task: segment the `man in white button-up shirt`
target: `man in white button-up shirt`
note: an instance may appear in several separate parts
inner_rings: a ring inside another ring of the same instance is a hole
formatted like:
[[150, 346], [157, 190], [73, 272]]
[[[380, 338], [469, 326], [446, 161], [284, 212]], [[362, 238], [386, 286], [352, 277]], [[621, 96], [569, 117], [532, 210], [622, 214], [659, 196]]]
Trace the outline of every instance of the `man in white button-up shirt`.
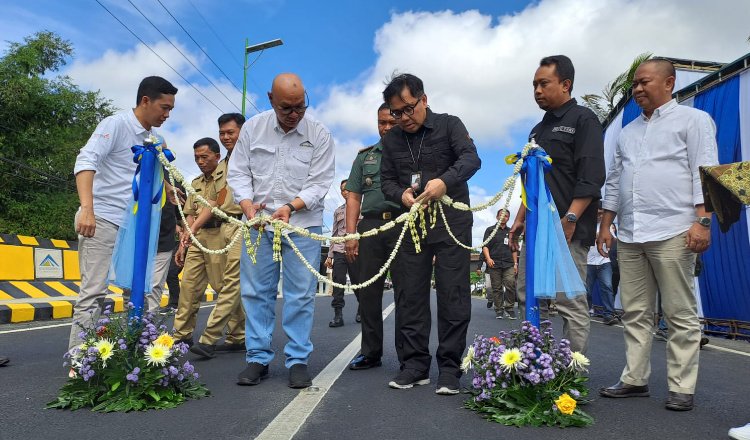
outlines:
[[[293, 74], [280, 74], [273, 81], [272, 90], [268, 95], [273, 109], [254, 116], [244, 124], [229, 167], [228, 182], [246, 217], [251, 219], [261, 212], [314, 233], [322, 233], [324, 198], [334, 178], [334, 144], [332, 136], [325, 126], [305, 114], [307, 106], [306, 94], [300, 78]], [[275, 304], [279, 279], [282, 272], [284, 304], [282, 315], [282, 325], [289, 340], [285, 347], [286, 366], [289, 370], [289, 387], [302, 388], [312, 385], [307, 369], [308, 360], [313, 348], [310, 336], [312, 330], [316, 279], [303, 264], [286, 239], [282, 239], [282, 262], [273, 262], [273, 229], [268, 227], [261, 237], [255, 265], [250, 261], [243, 242], [243, 254], [240, 262], [242, 301], [247, 316], [246, 359], [248, 366], [238, 377], [239, 385], [257, 385], [268, 373], [268, 365], [274, 357], [271, 342], [275, 319]], [[320, 267], [321, 243], [291, 232], [289, 236], [313, 269]], [[251, 235], [254, 242], [259, 232], [253, 229]]]
[[698, 369], [700, 328], [694, 291], [693, 275], [697, 253], [705, 251], [710, 243], [710, 217], [706, 214], [699, 175], [699, 166], [718, 164], [715, 123], [707, 113], [690, 107], [678, 105], [671, 96], [675, 78], [674, 66], [667, 60], [651, 60], [641, 64], [636, 71], [633, 84], [633, 96], [644, 112], [623, 129], [618, 139], [614, 160], [607, 177], [603, 206], [605, 210], [597, 245], [603, 256], [612, 244], [610, 226], [616, 214], [619, 219], [618, 255], [621, 277], [620, 284], [626, 352], [626, 364], [619, 383], [599, 390], [604, 397], [627, 397], [648, 396], [653, 318], [657, 289], [661, 292], [661, 303], [670, 331], [667, 347], [668, 395], [666, 409], [684, 411], [692, 409]]
[[[79, 262], [81, 277], [79, 297], [74, 307], [73, 322], [85, 326], [91, 323], [98, 314], [107, 291], [107, 278], [117, 232], [124, 220], [126, 207], [132, 195], [132, 180], [137, 165], [133, 160], [132, 146], [139, 145], [150, 135], [157, 136], [152, 127], [159, 127], [165, 122], [174, 106], [177, 89], [168, 81], [160, 77], [152, 76], [142, 80], [137, 91], [137, 106], [133, 109], [120, 112], [101, 121], [86, 144], [80, 151], [75, 163], [74, 172], [81, 206], [75, 218], [75, 227], [79, 237]], [[70, 330], [69, 349], [79, 345], [83, 342], [79, 337], [80, 326], [73, 324]]]

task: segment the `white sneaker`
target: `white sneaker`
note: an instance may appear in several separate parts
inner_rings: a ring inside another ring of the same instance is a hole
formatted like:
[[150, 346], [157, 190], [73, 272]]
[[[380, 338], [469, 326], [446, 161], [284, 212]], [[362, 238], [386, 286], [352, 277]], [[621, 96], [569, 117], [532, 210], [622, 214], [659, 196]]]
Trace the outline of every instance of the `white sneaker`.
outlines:
[[728, 433], [729, 437], [738, 440], [750, 440], [750, 422], [744, 426], [735, 428], [731, 428]]

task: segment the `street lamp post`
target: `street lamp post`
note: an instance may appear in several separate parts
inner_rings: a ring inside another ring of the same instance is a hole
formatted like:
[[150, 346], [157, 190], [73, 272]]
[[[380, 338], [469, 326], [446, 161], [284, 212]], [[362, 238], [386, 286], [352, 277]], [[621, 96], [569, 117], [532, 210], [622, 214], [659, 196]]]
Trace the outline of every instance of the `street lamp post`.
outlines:
[[248, 63], [248, 54], [258, 51], [262, 51], [266, 49], [271, 48], [282, 45], [283, 41], [280, 39], [276, 39], [272, 40], [262, 43], [248, 46], [248, 39], [246, 39], [244, 60], [243, 81], [242, 106], [242, 112], [243, 116], [246, 116], [245, 111], [246, 94], [246, 90]]

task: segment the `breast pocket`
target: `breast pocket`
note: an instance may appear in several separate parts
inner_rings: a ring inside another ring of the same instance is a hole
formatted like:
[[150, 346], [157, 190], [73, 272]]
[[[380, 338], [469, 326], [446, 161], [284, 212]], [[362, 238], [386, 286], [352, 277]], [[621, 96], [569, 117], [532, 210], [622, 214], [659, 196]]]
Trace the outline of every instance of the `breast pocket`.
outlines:
[[291, 153], [286, 162], [287, 167], [290, 177], [297, 179], [305, 179], [309, 174], [313, 152], [313, 147], [304, 147], [300, 146], [292, 148]]
[[256, 145], [249, 151], [248, 158], [252, 174], [258, 176], [266, 176], [271, 175], [275, 168], [275, 157], [276, 149], [274, 146], [262, 145]]
[[365, 190], [371, 189], [380, 188], [380, 164], [376, 162], [377, 163], [369, 163], [362, 166], [363, 179], [363, 183]]

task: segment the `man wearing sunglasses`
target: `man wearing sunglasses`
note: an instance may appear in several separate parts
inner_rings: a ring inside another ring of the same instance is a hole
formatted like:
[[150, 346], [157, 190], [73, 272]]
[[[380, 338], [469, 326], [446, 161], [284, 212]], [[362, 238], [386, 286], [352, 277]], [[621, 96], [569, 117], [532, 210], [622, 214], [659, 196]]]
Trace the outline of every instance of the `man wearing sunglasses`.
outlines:
[[[334, 178], [334, 139], [325, 126], [306, 115], [307, 97], [301, 80], [296, 74], [286, 73], [276, 76], [268, 96], [273, 109], [250, 118], [243, 126], [233, 154], [228, 180], [236, 200], [248, 220], [264, 214], [313, 233], [322, 233], [324, 200]], [[281, 262], [273, 259], [273, 228], [269, 226], [264, 230], [250, 229], [251, 239], [259, 244], [256, 250], [256, 264], [249, 259], [244, 241], [240, 265], [241, 298], [246, 315], [246, 368], [238, 377], [238, 385], [257, 385], [268, 373], [268, 364], [273, 360], [272, 337], [275, 325], [275, 308], [279, 279], [283, 276], [283, 296], [282, 327], [289, 340], [284, 349], [285, 365], [289, 370], [289, 388], [304, 388], [313, 384], [306, 366], [313, 348], [310, 338], [313, 320], [316, 280], [298, 256], [296, 251], [313, 267], [320, 268], [321, 242], [286, 230], [281, 243]]]
[[[421, 239], [421, 252], [417, 252], [410, 234], [405, 234], [397, 259], [390, 269], [399, 281], [395, 284], [397, 348], [401, 371], [388, 385], [393, 388], [405, 389], [430, 383], [429, 372], [432, 359], [428, 348], [431, 324], [430, 301], [431, 277], [434, 263], [437, 298], [438, 345], [436, 355], [439, 372], [436, 394], [458, 395], [461, 358], [466, 345], [466, 334], [471, 313], [469, 251], [456, 243], [449, 235], [439, 214], [435, 228], [427, 227], [426, 238]], [[383, 137], [383, 155], [381, 165], [382, 191], [387, 199], [409, 209], [415, 204], [439, 200], [445, 193], [455, 201], [469, 204], [468, 180], [480, 167], [481, 163], [472, 140], [460, 119], [451, 115], [434, 113], [429, 109], [422, 81], [414, 75], [404, 74], [393, 77], [382, 94], [398, 124]], [[445, 216], [455, 237], [464, 244], [471, 244], [472, 213], [445, 207]]]

